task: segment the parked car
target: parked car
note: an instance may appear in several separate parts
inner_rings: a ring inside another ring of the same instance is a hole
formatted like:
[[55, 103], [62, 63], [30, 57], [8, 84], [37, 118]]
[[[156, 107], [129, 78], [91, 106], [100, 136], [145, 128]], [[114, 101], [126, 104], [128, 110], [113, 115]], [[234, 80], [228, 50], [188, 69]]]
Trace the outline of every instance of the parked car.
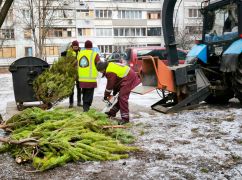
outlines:
[[113, 52], [113, 53], [109, 55], [106, 59], [107, 62], [114, 62], [123, 63], [126, 58], [126, 53], [122, 52]]
[[[155, 57], [159, 57], [160, 60], [164, 61], [165, 64], [168, 64], [166, 48], [165, 47], [155, 46], [148, 46], [146, 47], [131, 47], [126, 49], [126, 56], [124, 57], [126, 61], [126, 62], [135, 72], [139, 72], [140, 68], [141, 70], [142, 61], [141, 63], [142, 58], [140, 57], [144, 56], [148, 56], [149, 55]], [[184, 64], [187, 53], [185, 50], [178, 49], [178, 54], [179, 64]]]

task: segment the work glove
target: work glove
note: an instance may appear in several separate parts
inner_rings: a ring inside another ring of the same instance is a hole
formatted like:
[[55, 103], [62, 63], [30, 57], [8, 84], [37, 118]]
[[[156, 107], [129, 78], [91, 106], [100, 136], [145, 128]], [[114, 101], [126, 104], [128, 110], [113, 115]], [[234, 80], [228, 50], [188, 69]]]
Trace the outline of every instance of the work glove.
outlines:
[[111, 95], [107, 96], [104, 96], [104, 100], [106, 101], [110, 101], [112, 97]]

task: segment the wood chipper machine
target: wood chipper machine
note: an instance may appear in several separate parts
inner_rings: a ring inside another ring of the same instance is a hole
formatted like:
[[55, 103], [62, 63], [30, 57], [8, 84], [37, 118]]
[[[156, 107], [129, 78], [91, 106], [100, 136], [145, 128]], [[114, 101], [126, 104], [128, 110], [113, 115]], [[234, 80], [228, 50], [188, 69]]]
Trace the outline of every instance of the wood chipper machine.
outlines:
[[[228, 0], [216, 1], [212, 3], [209, 1], [203, 1], [201, 4], [201, 13], [203, 17], [203, 29], [202, 38], [188, 53], [185, 64], [178, 64], [178, 58], [173, 25], [173, 17], [176, 0], [164, 0], [162, 11], [162, 23], [164, 40], [168, 58], [168, 66], [156, 57], [146, 56], [142, 58], [142, 69], [140, 73], [142, 84], [133, 90], [133, 92], [143, 94], [154, 89], [160, 90], [163, 94], [162, 99], [151, 106], [153, 110], [165, 113], [175, 112], [179, 110], [193, 108], [198, 105], [202, 100], [208, 103], [227, 103], [231, 98], [236, 97], [242, 102], [242, 14], [242, 0]], [[237, 31], [233, 32], [225, 32], [226, 23], [232, 13], [234, 17], [234, 22], [229, 24], [237, 27]], [[219, 35], [211, 37], [211, 32], [217, 31]]]

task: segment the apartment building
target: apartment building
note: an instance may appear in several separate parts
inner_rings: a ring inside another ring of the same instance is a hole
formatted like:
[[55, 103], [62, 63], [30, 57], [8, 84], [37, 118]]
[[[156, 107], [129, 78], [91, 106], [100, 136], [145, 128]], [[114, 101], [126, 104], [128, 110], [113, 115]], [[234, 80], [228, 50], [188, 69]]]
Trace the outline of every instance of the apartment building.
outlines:
[[[36, 56], [36, 49], [33, 36], [33, 28], [28, 24], [32, 21], [36, 22], [35, 30], [35, 36], [38, 42], [39, 35], [43, 30], [42, 26], [45, 22], [46, 35], [43, 44], [44, 59], [51, 63], [58, 58], [61, 52], [66, 48], [67, 44], [76, 39], [82, 44], [87, 40], [91, 40], [100, 50], [101, 54], [108, 54], [117, 50], [124, 51], [127, 47], [134, 46], [162, 46], [164, 45], [161, 21], [161, 12], [163, 0], [65, 0], [61, 1], [49, 0], [48, 6], [45, 10], [44, 22], [43, 17], [39, 18], [38, 12], [43, 10], [43, 3], [48, 0], [35, 1], [38, 4], [34, 4], [35, 11], [31, 11], [30, 7], [26, 0], [15, 0], [15, 1], [3, 25], [0, 30], [0, 64], [9, 64], [19, 58], [26, 56]], [[176, 31], [180, 32], [184, 31], [188, 34], [199, 34], [201, 30], [201, 15], [199, 9], [201, 0], [185, 0], [177, 3], [174, 15], [174, 23]], [[30, 13], [33, 12], [34, 16]]]

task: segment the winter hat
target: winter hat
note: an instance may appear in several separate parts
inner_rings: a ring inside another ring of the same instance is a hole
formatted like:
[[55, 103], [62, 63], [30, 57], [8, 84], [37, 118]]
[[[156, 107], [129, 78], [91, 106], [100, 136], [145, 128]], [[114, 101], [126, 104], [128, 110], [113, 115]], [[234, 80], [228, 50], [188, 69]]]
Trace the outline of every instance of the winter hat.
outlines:
[[85, 48], [92, 48], [93, 46], [92, 47], [92, 42], [89, 40], [88, 39], [85, 43]]
[[107, 68], [108, 64], [108, 62], [104, 62], [100, 61], [96, 64], [96, 69], [99, 71], [103, 71]]
[[72, 42], [72, 46], [79, 46], [79, 42], [76, 40]]

